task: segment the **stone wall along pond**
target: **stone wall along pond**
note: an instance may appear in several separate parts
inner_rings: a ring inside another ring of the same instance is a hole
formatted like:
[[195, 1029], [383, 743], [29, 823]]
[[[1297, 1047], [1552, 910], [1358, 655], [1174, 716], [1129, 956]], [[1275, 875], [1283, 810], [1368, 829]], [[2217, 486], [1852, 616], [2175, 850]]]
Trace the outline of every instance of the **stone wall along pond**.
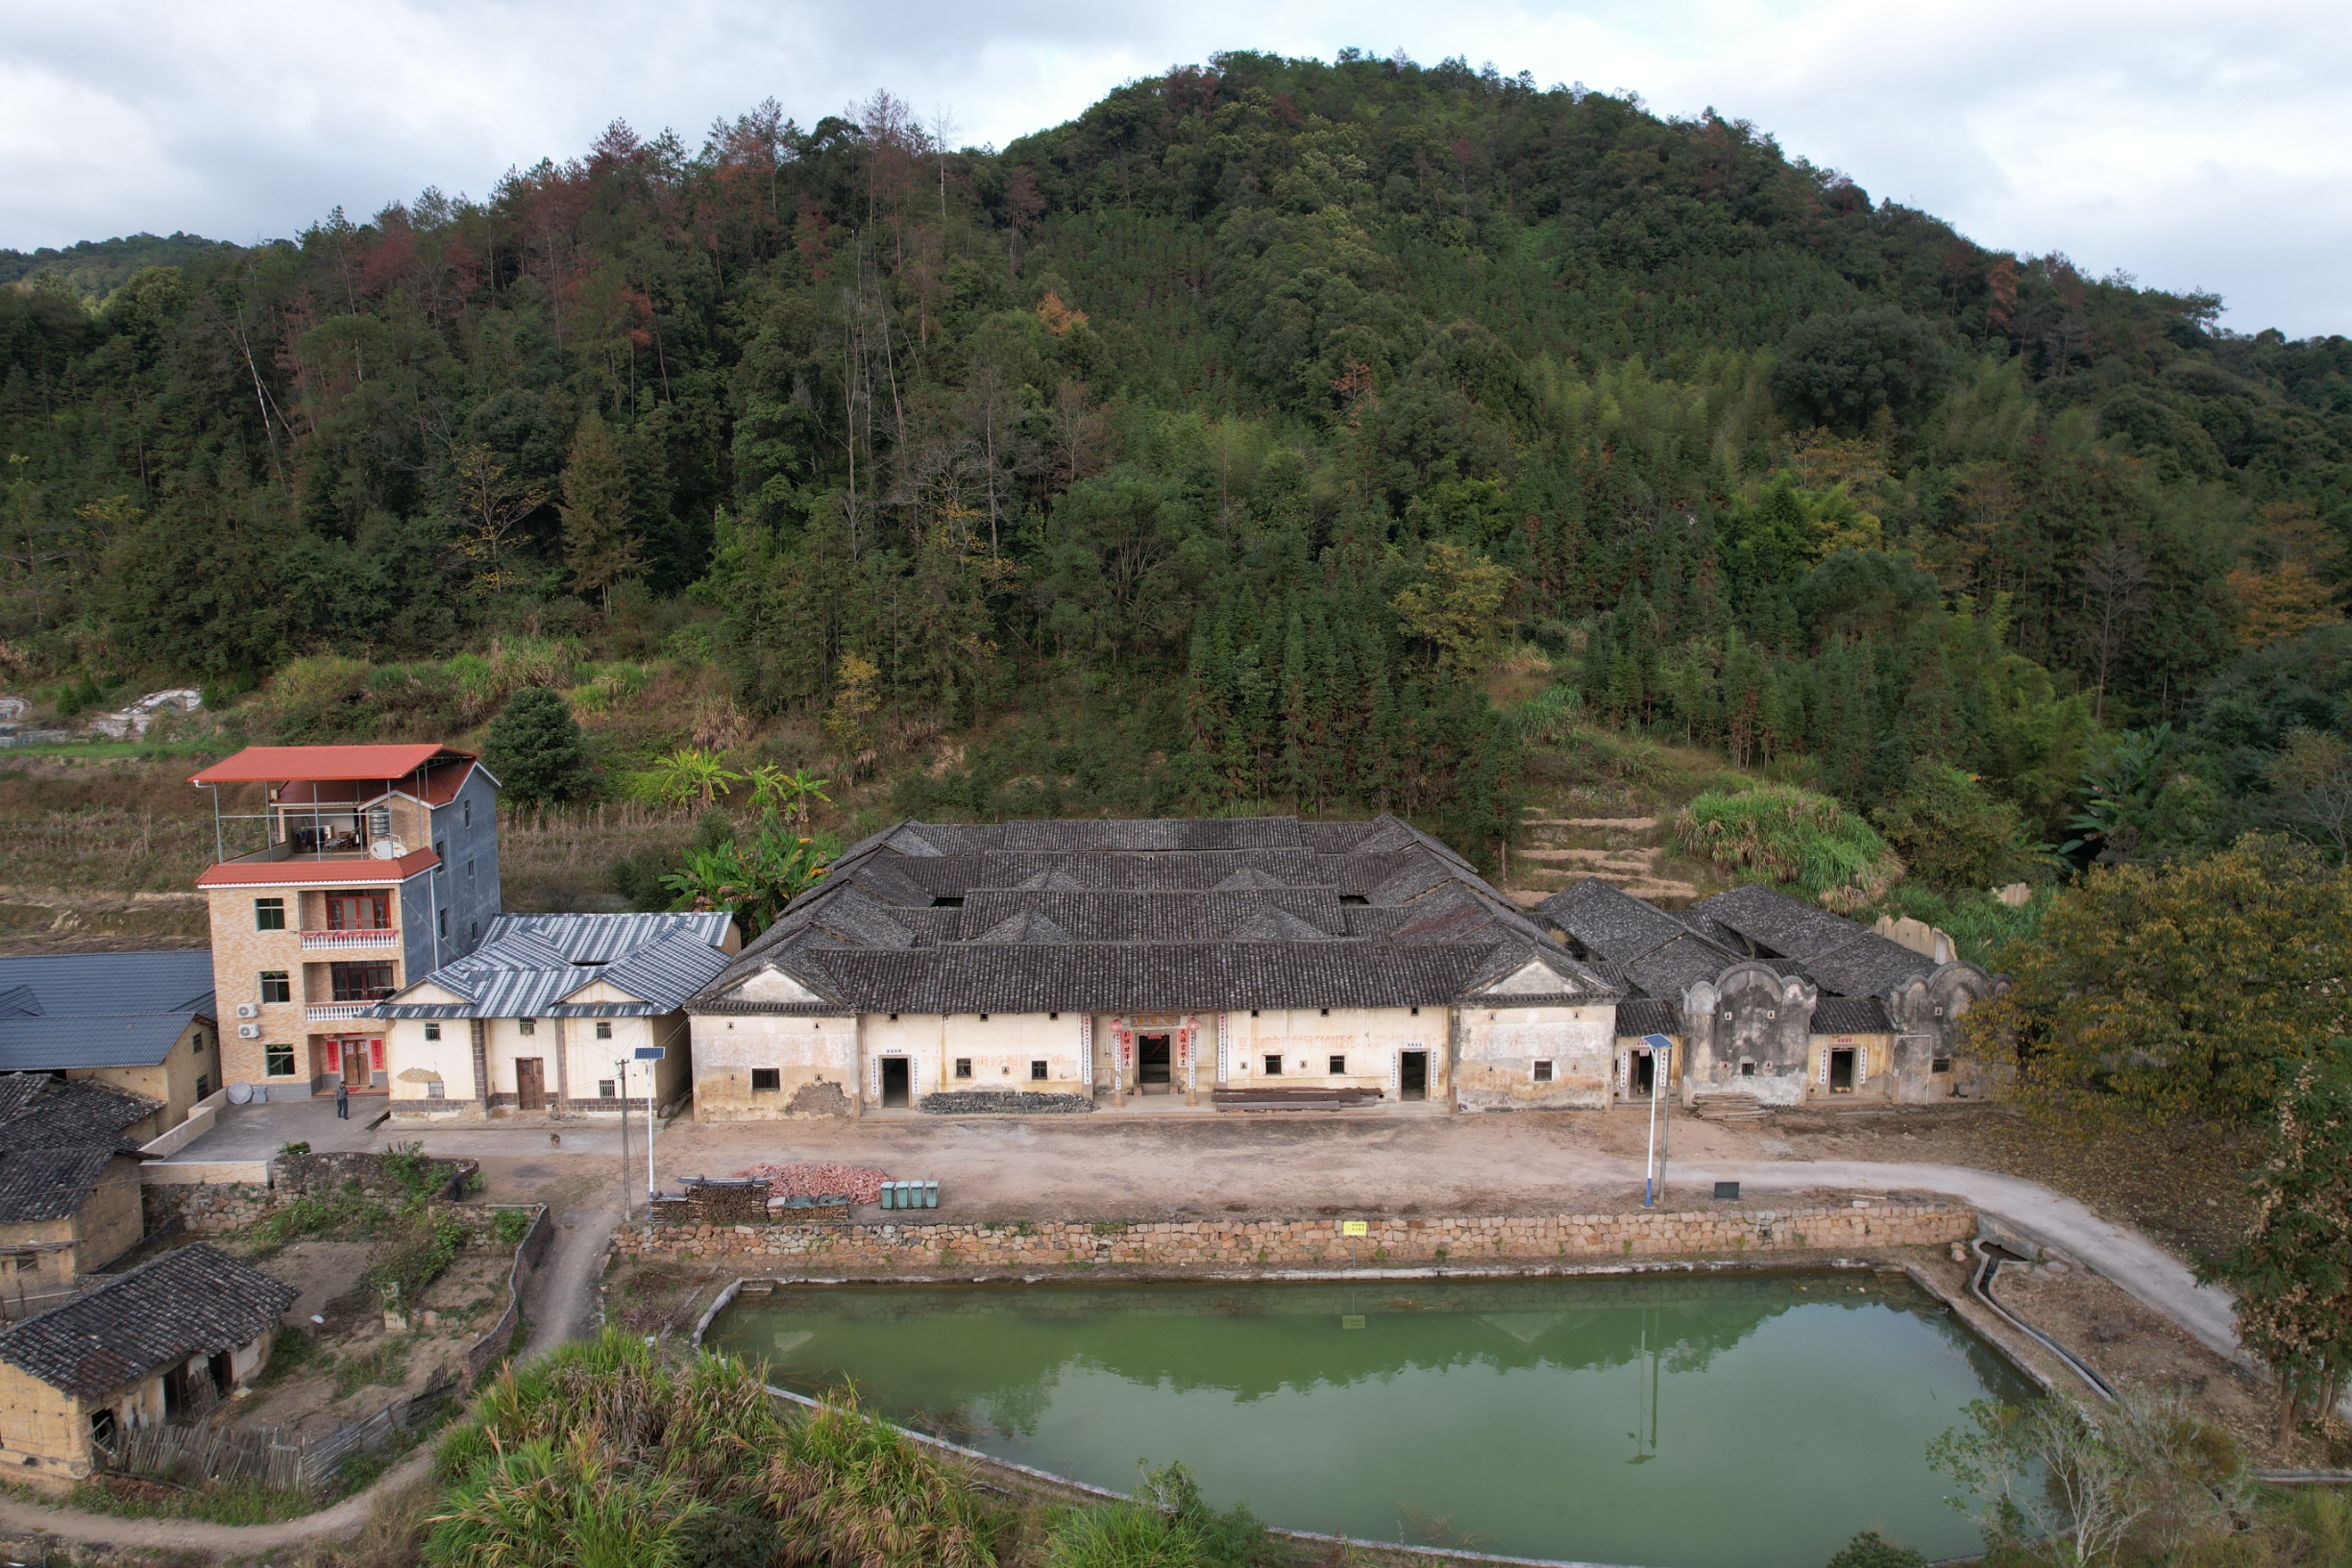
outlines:
[[[1241, 1219], [1120, 1223], [917, 1223], [631, 1225], [615, 1232], [612, 1251], [625, 1261], [731, 1261], [743, 1266], [821, 1274], [948, 1270], [956, 1272], [1035, 1270], [1077, 1265], [1189, 1268], [1395, 1266], [1692, 1256], [1724, 1257], [1947, 1244], [1974, 1235], [1973, 1212], [1959, 1206], [1877, 1202], [1863, 1206], [1497, 1217]], [[1352, 1223], [1362, 1223], [1364, 1235], [1344, 1234]]]

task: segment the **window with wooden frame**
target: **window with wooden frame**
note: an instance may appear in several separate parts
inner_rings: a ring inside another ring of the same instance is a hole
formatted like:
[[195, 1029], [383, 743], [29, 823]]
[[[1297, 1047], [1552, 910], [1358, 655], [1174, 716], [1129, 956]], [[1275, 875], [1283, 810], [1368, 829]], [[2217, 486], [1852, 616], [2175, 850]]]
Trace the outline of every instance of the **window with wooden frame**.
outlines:
[[335, 931], [385, 930], [390, 928], [388, 889], [326, 894], [326, 910], [329, 929]]
[[389, 995], [394, 989], [394, 966], [389, 962], [335, 962], [329, 966], [332, 1001], [339, 1003], [376, 1001]]

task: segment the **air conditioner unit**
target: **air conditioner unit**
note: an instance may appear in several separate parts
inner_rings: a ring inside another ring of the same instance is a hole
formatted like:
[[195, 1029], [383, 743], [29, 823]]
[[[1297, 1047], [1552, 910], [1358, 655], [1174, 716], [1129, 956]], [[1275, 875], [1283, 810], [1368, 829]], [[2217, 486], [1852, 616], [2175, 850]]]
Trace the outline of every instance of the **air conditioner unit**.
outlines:
[[262, 1033], [261, 1027], [257, 1023], [243, 1023], [238, 1026], [237, 1034], [240, 1039], [249, 1040], [258, 1040]]
[[248, 1002], [236, 1004], [235, 1009], [235, 1017], [242, 1018], [253, 1018], [258, 1017], [258, 1004]]

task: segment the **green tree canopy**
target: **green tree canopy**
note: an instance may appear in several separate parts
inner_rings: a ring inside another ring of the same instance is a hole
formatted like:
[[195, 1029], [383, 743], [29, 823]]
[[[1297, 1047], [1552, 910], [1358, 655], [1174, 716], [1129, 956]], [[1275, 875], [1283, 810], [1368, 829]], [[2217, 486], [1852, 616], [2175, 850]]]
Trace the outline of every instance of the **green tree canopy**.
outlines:
[[594, 791], [592, 765], [586, 739], [565, 697], [547, 686], [529, 685], [516, 691], [490, 725], [484, 745], [484, 763], [502, 785], [504, 797], [517, 804], [562, 803], [581, 798]]
[[2127, 1112], [2162, 1120], [2190, 1115], [2237, 1124], [2267, 1116], [2277, 1097], [2329, 1039], [2352, 1029], [2352, 1001], [2344, 992], [2345, 954], [2352, 951], [2352, 870], [2329, 866], [2288, 841], [2250, 838], [2204, 859], [2151, 866], [2093, 867], [2080, 884], [2061, 891], [2042, 921], [2038, 939], [2000, 954], [2014, 987], [1968, 1015], [1968, 1048], [1981, 1060], [2017, 1070], [2016, 1092], [2027, 1104], [2053, 1114], [2093, 1121]]

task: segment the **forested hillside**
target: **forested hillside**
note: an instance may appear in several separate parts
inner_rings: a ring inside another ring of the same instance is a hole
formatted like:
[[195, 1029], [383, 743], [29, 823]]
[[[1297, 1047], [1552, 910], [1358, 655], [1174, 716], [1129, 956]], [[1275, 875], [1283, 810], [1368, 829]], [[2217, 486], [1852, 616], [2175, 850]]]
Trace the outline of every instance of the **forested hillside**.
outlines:
[[[2217, 305], [1988, 248], [1790, 155], [1744, 121], [1659, 119], [1635, 102], [1443, 64], [1234, 55], [1119, 88], [1078, 119], [992, 152], [949, 151], [889, 97], [803, 130], [772, 104], [714, 126], [699, 147], [614, 126], [582, 159], [516, 171], [481, 203], [435, 193], [261, 249], [190, 247], [87, 304], [54, 265], [0, 290], [0, 451], [12, 455], [4, 653], [11, 689], [96, 692], [112, 679], [204, 681], [225, 698], [303, 662], [294, 698], [253, 705], [258, 739], [389, 732], [429, 718], [478, 723], [491, 639], [608, 663], [607, 702], [652, 661], [723, 715], [700, 729], [722, 743], [786, 722], [845, 770], [903, 769], [896, 804], [937, 813], [1209, 810], [1246, 804], [1410, 812], [1483, 859], [1514, 822], [1523, 734], [1575, 717], [1720, 747], [1870, 809], [1949, 763], [2012, 807], [2027, 837], [2063, 838], [2094, 770], [2110, 849], [2279, 824], [2342, 851], [2351, 637], [2340, 624], [2352, 501], [2352, 343], [2217, 331]], [[1526, 710], [1496, 705], [1498, 656], [1558, 674]]]

